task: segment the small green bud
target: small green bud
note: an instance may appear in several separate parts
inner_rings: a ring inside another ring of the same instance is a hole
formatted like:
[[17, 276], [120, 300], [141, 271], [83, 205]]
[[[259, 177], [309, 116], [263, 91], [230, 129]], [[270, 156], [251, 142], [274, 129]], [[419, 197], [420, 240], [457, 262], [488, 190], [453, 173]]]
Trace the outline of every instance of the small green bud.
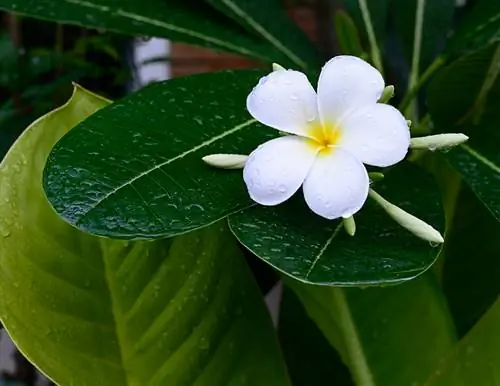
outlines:
[[273, 63], [272, 66], [273, 71], [287, 70], [285, 68], [280, 65], [276, 63]]
[[355, 235], [356, 229], [356, 225], [353, 216], [348, 217], [343, 219], [343, 224], [344, 228], [348, 235], [353, 236]]
[[427, 149], [433, 151], [439, 149], [444, 149], [453, 147], [465, 142], [470, 138], [464, 134], [458, 133], [450, 133], [448, 134], [441, 134], [433, 135], [422, 137], [412, 138], [410, 147], [413, 149]]
[[373, 182], [381, 180], [384, 178], [384, 174], [380, 172], [371, 172], [369, 173], [368, 174], [369, 178], [371, 182]]
[[406, 120], [406, 122], [409, 128], [410, 127], [412, 126], [412, 121], [410, 120]]
[[240, 169], [244, 167], [245, 163], [249, 156], [244, 155], [234, 154], [211, 154], [213, 155], [208, 155], [202, 158], [203, 161], [209, 165], [217, 168], [228, 169]]
[[381, 96], [378, 102], [381, 103], [387, 103], [394, 95], [395, 90], [394, 86], [390, 85], [385, 87]]
[[430, 242], [439, 244], [445, 242], [442, 236], [438, 231], [428, 224], [386, 200], [372, 189], [369, 189], [369, 196], [383, 208], [389, 216], [395, 220], [400, 225], [405, 228], [416, 236], [422, 239]]

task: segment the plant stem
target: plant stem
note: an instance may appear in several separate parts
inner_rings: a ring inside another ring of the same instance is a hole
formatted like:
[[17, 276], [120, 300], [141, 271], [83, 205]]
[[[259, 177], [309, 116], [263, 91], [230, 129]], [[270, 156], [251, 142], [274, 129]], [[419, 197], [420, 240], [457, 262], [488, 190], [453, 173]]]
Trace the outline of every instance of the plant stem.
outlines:
[[339, 314], [338, 319], [339, 327], [345, 340], [346, 349], [349, 360], [352, 365], [352, 372], [357, 386], [375, 386], [375, 384], [360, 341], [357, 330], [346, 299], [344, 289], [340, 288], [332, 288], [332, 293], [333, 299], [337, 306]]
[[426, 70], [422, 75], [417, 81], [413, 87], [409, 88], [405, 96], [398, 107], [400, 111], [403, 111], [408, 108], [408, 107], [418, 93], [420, 89], [424, 86], [432, 75], [446, 63], [444, 56], [439, 56]]
[[367, 6], [366, 0], [358, 0], [358, 2], [362, 15], [369, 41], [371, 50], [371, 58], [374, 65], [379, 71], [383, 76], [383, 67], [379, 48], [377, 43], [375, 34], [369, 10]]
[[[419, 67], [421, 55], [422, 34], [425, 5], [425, 0], [417, 0], [417, 4], [415, 21], [414, 36], [411, 72], [409, 76], [408, 90], [414, 89], [418, 83], [420, 71]], [[405, 115], [415, 123], [417, 123], [418, 116], [417, 111], [417, 105], [413, 97], [408, 106], [403, 111]]]

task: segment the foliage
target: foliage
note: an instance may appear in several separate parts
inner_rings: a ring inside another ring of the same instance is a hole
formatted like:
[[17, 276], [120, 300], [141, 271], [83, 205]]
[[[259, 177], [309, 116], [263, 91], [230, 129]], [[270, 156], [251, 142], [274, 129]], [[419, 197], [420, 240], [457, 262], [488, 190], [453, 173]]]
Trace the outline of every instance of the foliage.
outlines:
[[[500, 213], [500, 171], [497, 103], [500, 97], [500, 3], [487, 0], [471, 0], [460, 19], [452, 0], [423, 1], [342, 0], [343, 8], [331, 17], [342, 53], [364, 57], [385, 74], [385, 79], [404, 79], [405, 87], [396, 87], [397, 106], [411, 121], [412, 135], [465, 132], [471, 140], [439, 155], [433, 148], [412, 151], [405, 162], [382, 170], [386, 178], [372, 181], [372, 186], [391, 202], [445, 232], [445, 243], [441, 248], [418, 239], [371, 201], [355, 216], [356, 235], [348, 236], [342, 220], [327, 221], [310, 213], [299, 195], [277, 207], [257, 206], [249, 197], [239, 171], [215, 169], [202, 162], [202, 157], [216, 153], [249, 153], [263, 142], [278, 135], [251, 118], [245, 107], [245, 98], [261, 77], [270, 71], [272, 63], [304, 71], [314, 83], [326, 58], [287, 17], [279, 0], [146, 0], [119, 4], [111, 0], [66, 1], [59, 3], [47, 0], [0, 0], [0, 8], [37, 18], [141, 36], [158, 36], [246, 56], [262, 62], [262, 69], [221, 71], [155, 83], [112, 103], [77, 86], [68, 102], [34, 122], [13, 146], [0, 166], [0, 234], [0, 319], [19, 348], [39, 368], [60, 385], [112, 384], [147, 385], [388, 385], [500, 385], [496, 364], [500, 355], [500, 342], [494, 327], [500, 323], [497, 250]], [[242, 250], [276, 270], [286, 287], [276, 334], [273, 330], [256, 284], [242, 257]], [[21, 76], [15, 70], [15, 50], [6, 39], [0, 43], [4, 69], [0, 82], [5, 88]], [[50, 55], [30, 72], [51, 70]], [[28, 78], [22, 89], [29, 88], [35, 80]]]

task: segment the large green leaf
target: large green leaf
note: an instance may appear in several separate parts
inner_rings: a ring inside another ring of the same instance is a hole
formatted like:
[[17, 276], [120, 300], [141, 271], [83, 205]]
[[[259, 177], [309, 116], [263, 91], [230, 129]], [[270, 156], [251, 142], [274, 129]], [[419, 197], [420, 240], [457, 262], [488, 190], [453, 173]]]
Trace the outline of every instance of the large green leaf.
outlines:
[[500, 136], [498, 131], [490, 133], [492, 135], [483, 135], [471, 138], [468, 143], [450, 151], [446, 156], [451, 163], [460, 173], [464, 181], [472, 190], [488, 209], [497, 221], [500, 221], [500, 156], [498, 149], [500, 142]]
[[61, 1], [45, 0], [0, 0], [0, 9], [21, 13], [26, 15], [58, 22], [70, 23], [90, 27], [107, 29], [135, 35], [166, 37], [166, 38], [204, 46], [252, 57], [268, 62], [275, 61], [288, 65], [296, 65], [288, 56], [265, 41], [250, 36], [246, 31], [200, 0], [145, 0], [139, 1], [129, 0], [125, 1], [107, 0], [65, 0]]
[[434, 123], [440, 128], [444, 128], [448, 131], [461, 131], [472, 132], [476, 126], [483, 124], [496, 124], [500, 118], [500, 111], [497, 106], [497, 102], [500, 95], [500, 41], [495, 41], [487, 46], [464, 57], [454, 62], [440, 72], [436, 76], [429, 85], [428, 92], [428, 107]]
[[453, 346], [455, 341], [453, 326], [438, 285], [429, 273], [417, 279], [400, 285], [383, 288], [371, 288], [365, 289], [325, 287], [303, 284], [293, 280], [286, 281], [297, 294], [305, 307], [310, 317], [314, 320], [330, 342], [341, 353], [344, 363], [350, 368], [357, 385], [370, 386], [385, 386], [422, 385], [430, 373], [440, 362]]
[[284, 56], [288, 57], [288, 63], [295, 63], [295, 67], [306, 68], [310, 67], [317, 68], [322, 64], [320, 55], [311, 42], [301, 30], [285, 15], [281, 3], [277, 0], [204, 0], [208, 3], [220, 10], [268, 43]]
[[289, 385], [272, 326], [256, 285], [243, 261], [240, 250], [222, 223], [170, 240], [131, 243], [93, 237], [77, 230], [60, 219], [46, 201], [41, 184], [43, 166], [50, 150], [58, 139], [80, 121], [107, 103], [103, 99], [77, 88], [68, 104], [36, 121], [13, 146], [0, 167], [0, 229], [3, 239], [0, 245], [0, 313], [3, 324], [23, 353], [51, 378], [63, 385], [270, 385]]
[[500, 324], [500, 300], [497, 300], [487, 313], [461, 341], [445, 363], [438, 367], [430, 378], [425, 384], [427, 386], [466, 386], [473, 385], [496, 386], [500, 386], [500, 368], [498, 365], [500, 362], [500, 335], [497, 328]]
[[[396, 0], [392, 2], [393, 17], [398, 38], [401, 39], [405, 53], [409, 63], [411, 63], [414, 50], [414, 41], [417, 28], [421, 28], [420, 55], [419, 67], [422, 71], [429, 65], [437, 54], [442, 50], [448, 31], [451, 26], [452, 18], [455, 7], [455, 0]], [[423, 5], [423, 14], [422, 23], [417, 26], [416, 22], [417, 8], [419, 3]]]
[[[289, 201], [276, 207], [255, 206], [229, 217], [230, 227], [242, 244], [262, 259], [281, 271], [303, 282], [331, 285], [365, 285], [400, 282], [416, 277], [430, 267], [437, 257], [440, 248], [433, 248], [428, 242], [420, 240], [396, 223], [376, 204], [369, 200], [359, 215], [355, 216], [357, 231], [354, 237], [348, 236], [342, 227], [341, 220], [326, 220], [312, 213], [305, 204], [301, 192]], [[375, 189], [390, 201], [437, 227], [441, 222], [441, 212], [439, 194], [430, 176], [417, 167], [409, 164], [402, 164], [395, 167], [389, 174]]]
[[285, 286], [283, 292], [279, 316], [278, 334], [280, 343], [289, 371], [293, 386], [318, 386], [327, 385], [354, 386], [351, 375], [346, 367], [342, 362], [339, 355], [326, 339], [315, 323], [311, 320], [297, 297], [289, 287]]
[[159, 237], [177, 235], [214, 222], [233, 212], [252, 205], [239, 171], [219, 170], [208, 166], [200, 159], [205, 155], [215, 153], [249, 153], [261, 143], [279, 133], [254, 122], [246, 110], [246, 96], [264, 73], [260, 71], [225, 71], [176, 79], [152, 85], [100, 111], [82, 123], [61, 140], [50, 156], [46, 167], [45, 188], [49, 199], [55, 208], [66, 220], [80, 228], [93, 233], [122, 238]]
[[500, 249], [500, 224], [476, 197], [467, 185], [463, 184], [457, 196], [451, 227], [447, 231], [443, 253], [444, 263], [442, 271], [442, 286], [452, 313], [458, 334], [462, 336], [472, 328], [497, 299], [500, 292], [500, 261], [498, 257]]
[[473, 51], [485, 45], [494, 39], [500, 37], [500, 2], [488, 0], [467, 1], [472, 8], [467, 10], [462, 21], [457, 29], [450, 38], [444, 54], [454, 57], [469, 51]]

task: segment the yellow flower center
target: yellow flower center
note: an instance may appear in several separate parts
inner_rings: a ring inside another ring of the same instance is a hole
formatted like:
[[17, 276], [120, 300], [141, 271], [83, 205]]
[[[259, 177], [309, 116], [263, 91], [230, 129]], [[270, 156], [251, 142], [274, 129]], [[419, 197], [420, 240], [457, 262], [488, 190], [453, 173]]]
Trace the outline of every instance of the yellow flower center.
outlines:
[[315, 150], [320, 152], [322, 154], [331, 151], [333, 147], [337, 144], [340, 138], [341, 134], [340, 130], [338, 126], [330, 123], [323, 125], [319, 122], [315, 122], [308, 126], [308, 134], [315, 140], [310, 142]]

